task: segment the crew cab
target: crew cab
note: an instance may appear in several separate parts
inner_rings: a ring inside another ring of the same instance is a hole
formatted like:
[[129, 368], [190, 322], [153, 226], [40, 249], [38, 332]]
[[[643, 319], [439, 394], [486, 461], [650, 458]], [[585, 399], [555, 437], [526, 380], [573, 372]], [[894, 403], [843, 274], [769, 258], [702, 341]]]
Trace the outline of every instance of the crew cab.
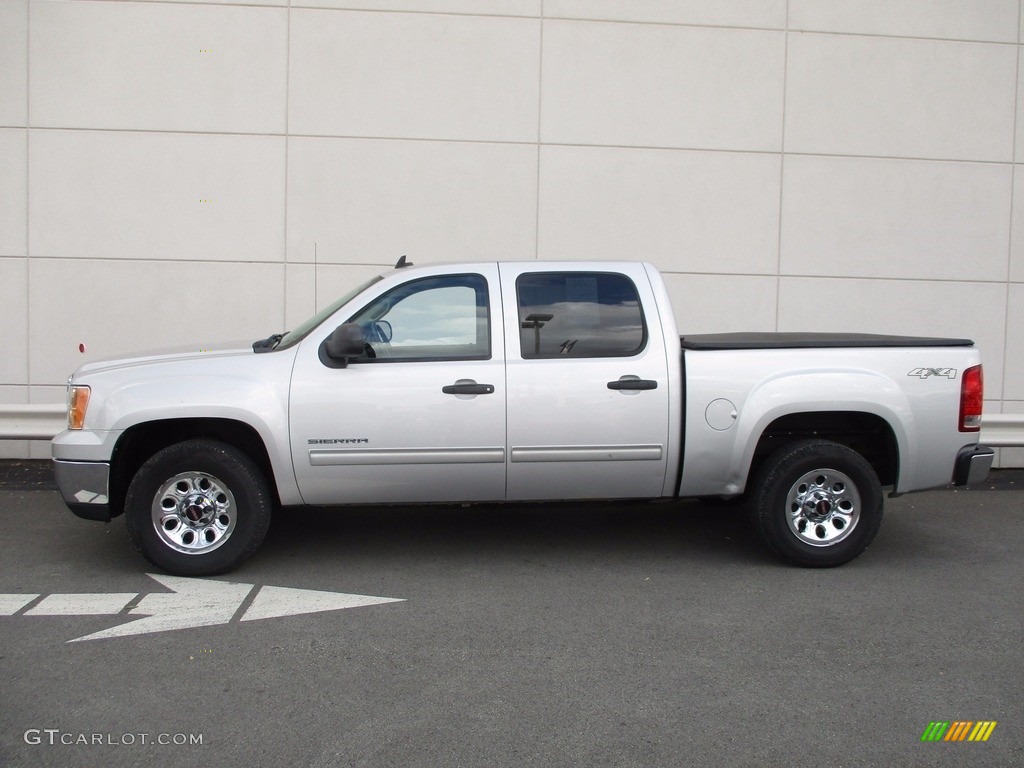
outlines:
[[978, 443], [983, 397], [981, 354], [970, 340], [850, 334], [770, 333], [679, 336], [665, 283], [654, 265], [630, 262], [501, 262], [409, 266], [402, 259], [397, 268], [356, 288], [295, 329], [250, 344], [196, 347], [86, 363], [68, 380], [68, 428], [52, 441], [56, 480], [68, 508], [83, 518], [105, 521], [124, 513], [131, 540], [150, 562], [177, 575], [206, 575], [228, 571], [254, 552], [265, 536], [272, 512], [300, 505], [508, 502], [696, 497], [747, 500], [755, 530], [781, 559], [801, 566], [837, 566], [854, 558], [870, 544], [882, 520], [884, 490], [892, 494], [977, 482], [989, 472], [994, 452]]

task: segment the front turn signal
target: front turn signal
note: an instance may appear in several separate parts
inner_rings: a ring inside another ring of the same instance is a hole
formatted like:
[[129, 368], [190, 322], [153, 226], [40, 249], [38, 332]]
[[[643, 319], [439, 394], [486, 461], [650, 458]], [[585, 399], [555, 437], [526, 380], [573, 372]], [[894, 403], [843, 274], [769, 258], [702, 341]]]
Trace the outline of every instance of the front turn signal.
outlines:
[[91, 389], [87, 386], [78, 385], [76, 386], [70, 386], [68, 390], [68, 428], [72, 430], [81, 430], [84, 426], [85, 419], [91, 393]]

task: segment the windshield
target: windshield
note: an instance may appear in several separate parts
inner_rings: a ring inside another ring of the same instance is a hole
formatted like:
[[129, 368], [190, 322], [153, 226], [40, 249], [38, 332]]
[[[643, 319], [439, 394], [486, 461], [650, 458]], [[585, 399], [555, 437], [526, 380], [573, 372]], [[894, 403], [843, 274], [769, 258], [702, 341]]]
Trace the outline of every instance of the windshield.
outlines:
[[378, 274], [342, 296], [293, 330], [284, 335], [279, 344], [276, 345], [276, 349], [285, 349], [298, 343], [330, 316], [364, 290], [384, 278]]

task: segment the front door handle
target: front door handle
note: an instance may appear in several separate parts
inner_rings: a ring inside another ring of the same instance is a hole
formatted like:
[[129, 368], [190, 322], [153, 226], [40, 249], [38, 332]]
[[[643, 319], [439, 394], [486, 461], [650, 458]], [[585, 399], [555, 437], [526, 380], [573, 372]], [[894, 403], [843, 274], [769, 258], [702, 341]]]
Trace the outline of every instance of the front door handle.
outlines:
[[486, 384], [480, 384], [470, 380], [459, 380], [456, 383], [442, 387], [443, 394], [458, 395], [477, 395], [490, 394], [494, 393], [495, 389], [494, 385]]
[[635, 376], [624, 376], [615, 381], [608, 382], [607, 387], [612, 390], [651, 390], [656, 389], [658, 385], [657, 381], [651, 380], [641, 379]]

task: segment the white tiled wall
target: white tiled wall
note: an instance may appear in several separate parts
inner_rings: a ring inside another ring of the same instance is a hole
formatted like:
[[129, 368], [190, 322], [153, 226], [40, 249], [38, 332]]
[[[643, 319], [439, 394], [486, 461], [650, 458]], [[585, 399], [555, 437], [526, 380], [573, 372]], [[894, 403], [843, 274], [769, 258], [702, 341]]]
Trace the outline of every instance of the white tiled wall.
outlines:
[[1009, 278], [1013, 283], [1019, 284], [1024, 283], [1024, 193], [1024, 166], [1014, 166], [1013, 177], [1014, 190], [1010, 255]]
[[30, 120], [33, 126], [181, 131], [280, 133], [285, 129], [288, 12], [281, 8], [261, 8], [175, 3], [128, 3], [85, 0], [45, 0], [31, 3], [29, 63]]
[[665, 277], [681, 335], [756, 330], [774, 330], [776, 323], [778, 282], [775, 277], [743, 275], [715, 275], [667, 273]]
[[[1008, 413], [1024, 411], [1024, 57], [1020, 56], [1023, 0], [905, 0], [393, 0], [241, 0], [169, 2], [89, 0], [0, 0], [0, 321], [6, 344], [0, 360], [0, 402], [59, 402], [67, 373], [84, 360], [139, 348], [236, 337], [251, 339], [292, 326], [352, 285], [407, 253], [412, 261], [545, 258], [651, 260], [663, 268], [683, 332], [819, 329], [970, 336], [981, 345], [986, 362], [987, 408]], [[0, 456], [43, 453], [44, 446], [0, 442]], [[1023, 449], [1001, 451], [1002, 462], [1024, 466]]]
[[785, 150], [800, 153], [1009, 162], [1013, 155], [1017, 46], [999, 44], [807, 33], [789, 33], [787, 54]]
[[606, 259], [628, 258], [651, 261], [664, 270], [726, 274], [775, 274], [777, 268], [779, 164], [779, 154], [592, 147], [544, 146], [541, 151], [539, 258]]
[[26, 219], [28, 184], [27, 166], [28, 150], [27, 145], [28, 131], [23, 128], [0, 128], [0, 256], [27, 256]]
[[643, 22], [682, 25], [784, 29], [786, 22], [786, 0], [716, 0], [712, 3], [705, 0], [545, 0], [544, 7], [545, 15], [553, 18], [590, 19], [631, 22]]
[[20, 382], [22, 387], [28, 380], [28, 260], [23, 258], [0, 258], [0, 328], [3, 328], [3, 353], [0, 357], [0, 386], [10, 385]]
[[27, 124], [28, 53], [28, 0], [0, 0], [0, 125], [6, 126], [10, 125], [23, 126]]
[[475, 16], [295, 9], [291, 12], [289, 72], [289, 129], [292, 133], [331, 136], [388, 137], [535, 142], [537, 130], [540, 22], [528, 19]]
[[890, 0], [841, 0], [833, 2], [818, 0], [789, 0], [789, 24], [791, 29], [888, 36], [920, 37], [1012, 43], [1018, 43], [1018, 0], [987, 0], [980, 2], [957, 0], [900, 0], [897, 9]]
[[[60, 384], [84, 359], [108, 357], [126, 350], [141, 350], [153, 347], [154, 341], [163, 346], [194, 345], [197, 349], [210, 342], [240, 340], [249, 344], [261, 330], [283, 327], [284, 267], [280, 264], [204, 262], [200, 261], [137, 261], [47, 258], [30, 260], [28, 291], [32, 340], [28, 356], [30, 382], [41, 384]], [[227, 293], [235, 294], [228, 301], [222, 300]], [[39, 306], [48, 307], [46, 312], [36, 311]], [[84, 343], [86, 353], [78, 351]]]
[[31, 130], [29, 148], [29, 236], [33, 256], [44, 257], [144, 260], [151, 259], [247, 262], [281, 261], [285, 227], [285, 138], [277, 136], [75, 130]]
[[[1009, 286], [1006, 300], [1008, 308], [1007, 319], [1006, 366], [1006, 384], [1003, 396], [1007, 401], [1024, 401], [1024, 283], [1014, 283]], [[1020, 412], [1018, 409], [1005, 412]]]
[[541, 103], [541, 139], [553, 143], [762, 151], [777, 151], [781, 149], [785, 35], [775, 31], [555, 20], [544, 23], [543, 65]]
[[537, 146], [528, 144], [327, 138], [291, 138], [288, 149], [288, 261], [393, 265], [399, 256], [407, 253], [412, 261], [462, 261], [489, 258], [532, 258], [535, 252], [536, 230]]
[[781, 258], [781, 274], [832, 277], [923, 278], [957, 281], [966, 278], [998, 282], [1006, 280], [1012, 174], [1008, 164], [949, 162], [793, 155], [786, 158], [783, 186]]

